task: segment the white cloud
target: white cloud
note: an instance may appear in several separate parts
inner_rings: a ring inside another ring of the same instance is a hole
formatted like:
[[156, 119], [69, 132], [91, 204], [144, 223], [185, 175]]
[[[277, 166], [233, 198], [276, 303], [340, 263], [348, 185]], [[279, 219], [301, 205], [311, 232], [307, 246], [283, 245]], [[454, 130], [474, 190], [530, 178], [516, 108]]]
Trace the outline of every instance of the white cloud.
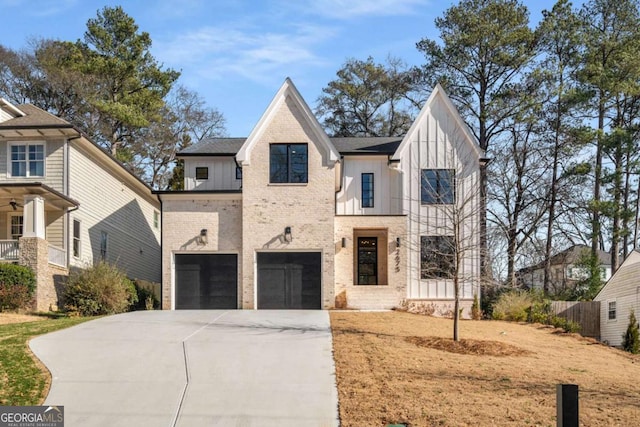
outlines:
[[276, 82], [280, 82], [284, 77], [301, 68], [321, 65], [323, 61], [314, 51], [315, 47], [327, 39], [333, 37], [332, 31], [326, 28], [308, 25], [295, 25], [276, 32], [259, 33], [251, 29], [232, 29], [217, 27], [205, 27], [183, 34], [171, 41], [159, 41], [155, 43], [154, 55], [168, 66], [180, 69], [196, 69], [200, 78], [217, 80], [229, 77], [242, 77], [252, 81], [272, 86]]
[[304, 7], [308, 12], [332, 18], [342, 19], [346, 20], [363, 16], [388, 16], [407, 15], [413, 13], [417, 8], [427, 6], [430, 0], [325, 0], [312, 0]]

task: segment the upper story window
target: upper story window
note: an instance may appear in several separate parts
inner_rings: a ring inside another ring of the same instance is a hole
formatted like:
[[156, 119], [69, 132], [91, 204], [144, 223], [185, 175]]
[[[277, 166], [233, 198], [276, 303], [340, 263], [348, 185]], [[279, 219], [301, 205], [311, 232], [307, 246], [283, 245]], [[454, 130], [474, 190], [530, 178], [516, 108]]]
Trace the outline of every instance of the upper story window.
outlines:
[[153, 217], [153, 224], [155, 229], [159, 229], [160, 225], [160, 214], [159, 212], [154, 210]]
[[450, 169], [422, 169], [421, 180], [421, 200], [422, 204], [453, 204], [455, 192], [454, 181], [455, 171]]
[[270, 144], [270, 183], [308, 183], [308, 149], [307, 144]]
[[196, 180], [208, 180], [209, 172], [209, 171], [208, 167], [196, 167], [195, 170]]
[[236, 180], [242, 180], [242, 168], [241, 168], [238, 166], [236, 166]]
[[374, 207], [374, 173], [361, 173], [361, 204], [362, 208], [370, 208]]
[[11, 143], [9, 146], [10, 171], [12, 177], [43, 177], [45, 173], [45, 151], [43, 143]]

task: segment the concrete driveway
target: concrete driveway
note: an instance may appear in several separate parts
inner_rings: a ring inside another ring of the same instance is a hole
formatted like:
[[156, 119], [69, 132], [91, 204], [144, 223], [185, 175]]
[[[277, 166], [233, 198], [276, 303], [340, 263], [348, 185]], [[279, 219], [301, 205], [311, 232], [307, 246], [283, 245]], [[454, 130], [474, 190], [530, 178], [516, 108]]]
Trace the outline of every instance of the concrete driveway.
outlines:
[[45, 405], [64, 405], [66, 427], [121, 426], [338, 426], [337, 393], [328, 313], [324, 311], [221, 311], [142, 311], [107, 317], [32, 339], [30, 347], [52, 373], [53, 383]]

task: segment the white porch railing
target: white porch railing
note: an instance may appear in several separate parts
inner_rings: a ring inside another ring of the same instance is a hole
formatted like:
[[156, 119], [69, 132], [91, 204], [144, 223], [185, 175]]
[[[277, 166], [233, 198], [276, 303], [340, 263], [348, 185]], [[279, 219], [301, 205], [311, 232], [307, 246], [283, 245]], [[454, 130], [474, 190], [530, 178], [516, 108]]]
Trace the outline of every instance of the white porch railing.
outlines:
[[48, 249], [48, 259], [49, 263], [63, 267], [66, 267], [66, 251], [63, 249], [49, 244]]
[[19, 247], [18, 240], [0, 240], [0, 260], [13, 261], [17, 261], [19, 258]]

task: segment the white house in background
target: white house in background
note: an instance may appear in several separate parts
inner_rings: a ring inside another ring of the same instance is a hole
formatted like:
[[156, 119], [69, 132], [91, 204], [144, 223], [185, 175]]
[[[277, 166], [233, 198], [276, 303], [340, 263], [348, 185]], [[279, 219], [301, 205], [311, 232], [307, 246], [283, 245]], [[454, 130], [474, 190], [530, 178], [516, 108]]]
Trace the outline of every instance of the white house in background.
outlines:
[[184, 191], [157, 191], [162, 203], [162, 276], [164, 309], [216, 308], [322, 308], [345, 307], [375, 309], [396, 307], [405, 299], [433, 304], [436, 314], [451, 312], [454, 297], [452, 271], [455, 241], [464, 246], [460, 272], [462, 306], [467, 317], [474, 295], [479, 294], [480, 258], [480, 168], [485, 156], [442, 88], [437, 85], [405, 137], [331, 138], [326, 134], [292, 82], [287, 78], [248, 137], [206, 140], [182, 151], [178, 157], [184, 160]]
[[594, 299], [594, 301], [600, 301], [601, 305], [600, 314], [600, 331], [601, 341], [613, 346], [621, 346], [623, 337], [628, 325], [631, 310], [635, 310], [636, 318], [640, 318], [640, 252], [634, 250], [624, 261]]
[[58, 305], [64, 279], [72, 267], [81, 268], [101, 260], [118, 265], [130, 278], [160, 282], [160, 203], [144, 183], [67, 122], [31, 105], [13, 105], [0, 97], [0, 262], [15, 262], [31, 266], [37, 274], [36, 309], [47, 310]]

